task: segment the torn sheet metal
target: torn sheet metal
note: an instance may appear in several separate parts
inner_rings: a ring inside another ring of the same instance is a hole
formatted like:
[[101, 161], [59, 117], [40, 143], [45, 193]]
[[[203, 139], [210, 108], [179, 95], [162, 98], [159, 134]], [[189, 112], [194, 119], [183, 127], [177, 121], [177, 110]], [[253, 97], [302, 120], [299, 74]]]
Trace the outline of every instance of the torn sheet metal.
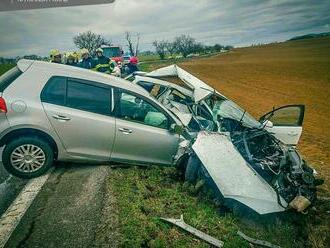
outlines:
[[163, 220], [171, 223], [183, 229], [201, 239], [216, 247], [223, 247], [224, 243], [224, 242], [212, 237], [213, 236], [208, 235], [189, 225], [184, 222], [183, 215], [182, 216], [181, 214], [180, 219], [168, 218], [160, 218]]
[[[201, 101], [215, 92], [221, 96], [223, 95], [216, 91], [211, 87], [196, 77], [176, 65], [172, 65], [158, 69], [146, 74], [145, 76], [152, 77], [158, 77], [175, 76], [179, 78], [190, 88], [194, 90], [194, 101], [197, 102]], [[226, 97], [223, 96], [225, 99]]]
[[[236, 200], [242, 203], [260, 214], [264, 214], [283, 211], [286, 209], [279, 205], [277, 195], [274, 189], [257, 173], [250, 167], [241, 155], [235, 148], [230, 139], [229, 134], [223, 133], [214, 133], [200, 132], [198, 135], [196, 140], [192, 147], [198, 157], [221, 193], [224, 197]], [[288, 206], [284, 199], [279, 196], [283, 205]]]
[[252, 238], [243, 233], [244, 232], [238, 231], [237, 234], [241, 237], [247, 241], [251, 244], [253, 244], [265, 247], [272, 248], [281, 248], [280, 246], [274, 245], [267, 241], [260, 240]]

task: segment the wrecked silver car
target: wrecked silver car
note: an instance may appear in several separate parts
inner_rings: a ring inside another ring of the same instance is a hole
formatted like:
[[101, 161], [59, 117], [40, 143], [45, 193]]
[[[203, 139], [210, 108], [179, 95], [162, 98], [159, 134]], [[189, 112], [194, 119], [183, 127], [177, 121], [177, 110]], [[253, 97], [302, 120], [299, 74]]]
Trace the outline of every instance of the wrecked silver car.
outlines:
[[291, 105], [272, 110], [257, 121], [248, 113], [226, 97], [205, 83], [176, 65], [172, 65], [148, 73], [144, 73], [131, 78], [132, 82], [141, 86], [178, 117], [186, 127], [192, 138], [187, 142], [182, 143], [176, 158], [181, 158], [188, 154], [185, 169], [186, 179], [191, 182], [196, 182], [199, 178], [207, 181], [215, 196], [224, 200], [231, 206], [236, 203], [242, 204], [260, 214], [279, 212], [292, 208], [300, 212], [308, 208], [316, 199], [316, 186], [323, 182], [319, 179], [315, 179], [315, 172], [303, 159], [295, 147], [301, 135], [305, 107], [301, 105]]

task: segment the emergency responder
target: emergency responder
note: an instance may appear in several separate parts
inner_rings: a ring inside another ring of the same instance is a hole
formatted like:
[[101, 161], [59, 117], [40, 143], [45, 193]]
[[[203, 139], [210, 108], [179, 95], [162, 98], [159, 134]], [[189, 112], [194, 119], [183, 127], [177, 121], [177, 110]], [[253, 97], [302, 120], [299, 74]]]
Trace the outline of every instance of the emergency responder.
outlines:
[[77, 59], [74, 53], [73, 52], [69, 52], [67, 55], [66, 60], [66, 65], [77, 66]]
[[50, 52], [50, 62], [55, 63], [62, 63], [62, 56], [59, 50], [56, 49], [52, 49]]
[[134, 56], [130, 58], [129, 62], [126, 66], [125, 72], [127, 73], [125, 74], [131, 74], [136, 71], [138, 71], [138, 67], [137, 66], [138, 62], [138, 58]]
[[106, 73], [111, 73], [113, 69], [111, 71], [110, 68], [110, 59], [103, 55], [103, 49], [99, 48], [96, 51], [96, 57], [94, 61], [95, 69], [96, 71]]
[[78, 65], [79, 67], [87, 69], [92, 69], [94, 66], [94, 62], [92, 58], [91, 59], [90, 54], [88, 50], [88, 49], [85, 48], [81, 50], [81, 56], [82, 58]]

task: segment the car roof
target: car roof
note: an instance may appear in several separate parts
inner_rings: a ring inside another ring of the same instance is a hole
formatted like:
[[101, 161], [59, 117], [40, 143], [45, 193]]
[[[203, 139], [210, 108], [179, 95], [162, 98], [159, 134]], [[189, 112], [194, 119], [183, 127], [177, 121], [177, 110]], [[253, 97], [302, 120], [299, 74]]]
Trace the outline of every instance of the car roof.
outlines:
[[127, 80], [103, 73], [97, 72], [82, 68], [62, 64], [52, 63], [43, 61], [29, 60], [23, 59], [18, 61], [17, 65], [19, 69], [23, 72], [27, 71], [29, 69], [33, 69], [42, 70], [53, 76], [63, 76], [81, 79], [103, 83], [112, 86], [116, 87], [135, 92], [146, 97], [151, 98], [148, 93], [138, 85], [133, 84]]
[[181, 93], [185, 94], [191, 97], [192, 97], [193, 93], [194, 92], [190, 89], [185, 88], [177, 84], [173, 83], [163, 80], [151, 77], [141, 76], [136, 75], [135, 79], [133, 82], [145, 81], [150, 82], [168, 87], [181, 91]]

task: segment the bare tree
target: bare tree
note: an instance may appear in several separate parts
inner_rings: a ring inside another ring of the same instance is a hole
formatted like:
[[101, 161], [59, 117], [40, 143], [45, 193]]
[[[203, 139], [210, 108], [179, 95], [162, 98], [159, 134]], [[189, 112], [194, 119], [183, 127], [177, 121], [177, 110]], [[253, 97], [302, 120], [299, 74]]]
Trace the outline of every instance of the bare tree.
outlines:
[[90, 31], [86, 31], [88, 32], [80, 33], [73, 38], [73, 41], [76, 46], [80, 49], [81, 49], [85, 48], [89, 50], [91, 54], [94, 54], [96, 49], [103, 45], [111, 45], [111, 41], [109, 40], [108, 40], [101, 35], [94, 33]]
[[153, 42], [153, 46], [154, 46], [157, 53], [163, 61], [163, 59], [165, 59], [166, 52], [166, 48], [167, 42], [163, 40], [164, 41], [155, 41]]
[[131, 55], [134, 55], [134, 49], [132, 40], [131, 33], [127, 31], [125, 33], [125, 38], [127, 42], [127, 46], [129, 50]]
[[174, 42], [166, 42], [166, 49], [169, 53], [171, 57], [175, 52], [176, 50], [175, 44]]
[[180, 36], [175, 38], [174, 43], [175, 46], [177, 51], [179, 52], [185, 57], [191, 53], [195, 51], [196, 47], [196, 43], [197, 44], [194, 38], [193, 38], [188, 35], [182, 35]]
[[137, 39], [135, 51], [135, 56], [138, 56], [139, 50], [140, 35], [140, 33], [137, 33]]
[[135, 45], [133, 40], [132, 33], [127, 31], [125, 33], [125, 38], [127, 42], [127, 46], [129, 50], [131, 55], [133, 56], [137, 56], [139, 51], [140, 35], [140, 33], [138, 33], [136, 34], [136, 38]]

